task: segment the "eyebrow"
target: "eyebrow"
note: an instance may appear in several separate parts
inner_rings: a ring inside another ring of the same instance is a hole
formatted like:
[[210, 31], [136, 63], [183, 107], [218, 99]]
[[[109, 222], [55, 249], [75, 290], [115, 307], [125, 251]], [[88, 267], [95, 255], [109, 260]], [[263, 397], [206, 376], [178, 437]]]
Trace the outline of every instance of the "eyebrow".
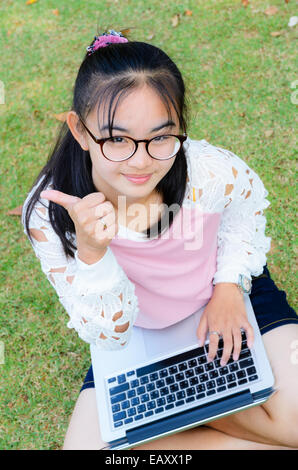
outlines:
[[[158, 126], [152, 129], [151, 129], [150, 133], [158, 131], [166, 127], [174, 127], [175, 125], [175, 123], [171, 120], [167, 120], [169, 121], [165, 122]], [[129, 132], [129, 130], [116, 125], [111, 129], [116, 130], [118, 130], [124, 132]], [[100, 129], [101, 131], [108, 130], [110, 126], [106, 125]]]

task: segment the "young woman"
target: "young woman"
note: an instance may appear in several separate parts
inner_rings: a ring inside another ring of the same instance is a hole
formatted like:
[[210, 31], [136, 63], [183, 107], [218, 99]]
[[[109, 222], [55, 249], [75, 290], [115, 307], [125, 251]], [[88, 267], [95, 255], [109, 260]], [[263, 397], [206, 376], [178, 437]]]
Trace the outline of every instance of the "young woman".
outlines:
[[[73, 103], [51, 156], [36, 179], [24, 205], [22, 221], [27, 235], [44, 272], [70, 317], [68, 326], [75, 329], [83, 340], [102, 349], [121, 350], [129, 341], [133, 325], [149, 328], [163, 328], [179, 321], [205, 306], [197, 331], [198, 339], [202, 344], [209, 337], [209, 360], [215, 359], [220, 335], [225, 343], [220, 365], [225, 365], [231, 356], [238, 359], [241, 345], [241, 328], [246, 331], [249, 346], [253, 345], [253, 330], [247, 319], [243, 291], [249, 294], [276, 380], [277, 392], [264, 404], [186, 431], [141, 445], [136, 449], [269, 449], [298, 447], [298, 383], [297, 364], [291, 358], [291, 347], [298, 338], [298, 323], [296, 313], [288, 304], [285, 292], [278, 289], [271, 277], [266, 262], [266, 254], [270, 248], [270, 238], [265, 235], [266, 220], [263, 211], [270, 204], [266, 197], [268, 193], [258, 175], [239, 157], [230, 151], [213, 145], [205, 140], [193, 140], [186, 135], [187, 125], [184, 82], [179, 69], [164, 51], [150, 44], [130, 40], [112, 30], [94, 38], [79, 69], [75, 84]], [[100, 449], [106, 447], [100, 436], [92, 371], [90, 367], [70, 421], [63, 449]]]

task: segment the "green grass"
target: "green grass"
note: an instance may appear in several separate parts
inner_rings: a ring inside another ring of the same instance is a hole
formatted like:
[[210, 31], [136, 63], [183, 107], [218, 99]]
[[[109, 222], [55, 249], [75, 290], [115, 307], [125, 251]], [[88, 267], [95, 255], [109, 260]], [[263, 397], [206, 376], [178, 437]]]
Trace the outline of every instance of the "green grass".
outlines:
[[[131, 26], [133, 39], [150, 42], [164, 49], [176, 62], [183, 74], [192, 108], [189, 134], [192, 139], [205, 139], [215, 145], [230, 149], [246, 161], [260, 176], [269, 192], [270, 207], [266, 210], [267, 222], [266, 233], [273, 239], [273, 248], [268, 256], [268, 266], [278, 287], [286, 291], [290, 303], [295, 309], [295, 193], [295, 129], [297, 105], [291, 102], [291, 83], [298, 78], [295, 60], [297, 29], [287, 27], [288, 19], [296, 14], [295, 2], [251, 0], [249, 8], [242, 7], [240, 0], [189, 0], [182, 4], [177, 1], [121, 1], [41, 0], [28, 7], [23, 0], [8, 0], [0, 4], [0, 51], [1, 59], [0, 80], [5, 84], [5, 104], [0, 104], [1, 134], [1, 214], [0, 218], [1, 236], [1, 292], [0, 296], [1, 318], [0, 340], [5, 344], [5, 363], [1, 366], [0, 449], [61, 449], [70, 415], [78, 395], [79, 389], [90, 362], [88, 345], [78, 338], [76, 333], [66, 327], [68, 316], [41, 270], [39, 262], [23, 232], [19, 217], [7, 216], [7, 211], [22, 204], [35, 177], [45, 162], [60, 124], [52, 115], [69, 109], [73, 84], [86, 47], [97, 31], [97, 18], [100, 31], [105, 28], [124, 29]], [[270, 4], [279, 8], [277, 15], [269, 17], [263, 13]], [[178, 13], [182, 14], [177, 28], [172, 27], [171, 18]], [[270, 32], [284, 30], [280, 37], [271, 37]], [[266, 137], [265, 132], [271, 128], [274, 132], [271, 137]], [[192, 17], [183, 14], [186, 9], [192, 10]], [[51, 13], [55, 8], [59, 8], [59, 17]]]

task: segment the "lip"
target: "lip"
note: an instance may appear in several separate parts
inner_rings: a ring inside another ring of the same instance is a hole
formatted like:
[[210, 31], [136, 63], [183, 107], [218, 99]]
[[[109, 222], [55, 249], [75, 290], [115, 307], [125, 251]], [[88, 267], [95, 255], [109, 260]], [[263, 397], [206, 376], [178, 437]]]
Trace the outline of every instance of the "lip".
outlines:
[[138, 175], [132, 175], [124, 174], [124, 175], [128, 180], [132, 182], [141, 184], [146, 182], [151, 178], [152, 174]]

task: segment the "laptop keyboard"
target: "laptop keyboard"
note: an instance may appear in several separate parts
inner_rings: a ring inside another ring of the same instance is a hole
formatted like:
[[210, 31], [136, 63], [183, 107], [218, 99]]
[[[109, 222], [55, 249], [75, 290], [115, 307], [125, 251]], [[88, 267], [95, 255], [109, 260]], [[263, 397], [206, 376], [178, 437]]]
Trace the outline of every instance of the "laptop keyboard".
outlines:
[[223, 351], [223, 339], [219, 340], [217, 355], [213, 361], [207, 363], [208, 344], [147, 365], [106, 379], [110, 402], [114, 428], [120, 428], [131, 423], [140, 421], [143, 425], [155, 415], [161, 415], [168, 410], [181, 408], [185, 404], [192, 403], [198, 406], [203, 399], [206, 403], [206, 398], [216, 399], [223, 392], [256, 381], [258, 377], [252, 354], [247, 345], [245, 332], [242, 330], [242, 343], [240, 355], [236, 362], [231, 356], [225, 367], [220, 365], [220, 361]]

